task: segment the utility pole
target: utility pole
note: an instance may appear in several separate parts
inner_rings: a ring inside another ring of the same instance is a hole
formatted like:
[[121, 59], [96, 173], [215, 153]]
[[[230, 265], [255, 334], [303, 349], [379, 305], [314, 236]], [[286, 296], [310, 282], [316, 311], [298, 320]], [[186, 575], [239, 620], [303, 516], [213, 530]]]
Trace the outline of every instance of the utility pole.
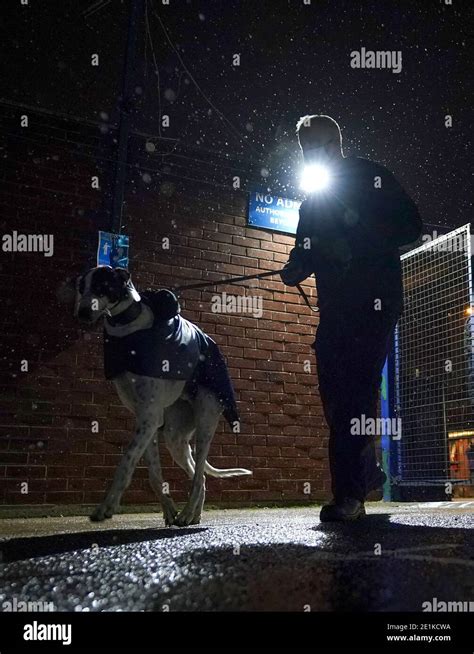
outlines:
[[130, 4], [126, 50], [123, 71], [121, 96], [119, 102], [119, 122], [118, 143], [112, 189], [110, 218], [111, 231], [117, 233], [121, 232], [123, 206], [124, 188], [126, 176], [126, 170], [128, 147], [128, 143], [131, 121], [131, 115], [133, 104], [133, 74], [138, 25], [143, 15], [144, 0], [130, 0]]

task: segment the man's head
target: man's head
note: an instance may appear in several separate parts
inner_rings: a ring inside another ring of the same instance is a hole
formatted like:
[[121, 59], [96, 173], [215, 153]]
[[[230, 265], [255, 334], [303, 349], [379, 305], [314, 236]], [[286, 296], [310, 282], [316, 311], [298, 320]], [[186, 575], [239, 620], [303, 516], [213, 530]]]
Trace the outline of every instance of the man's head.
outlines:
[[342, 148], [342, 138], [340, 128], [337, 122], [329, 116], [323, 115], [309, 115], [301, 118], [298, 122], [296, 128], [296, 132], [298, 139], [306, 164], [312, 164], [317, 163], [325, 165], [343, 157]]

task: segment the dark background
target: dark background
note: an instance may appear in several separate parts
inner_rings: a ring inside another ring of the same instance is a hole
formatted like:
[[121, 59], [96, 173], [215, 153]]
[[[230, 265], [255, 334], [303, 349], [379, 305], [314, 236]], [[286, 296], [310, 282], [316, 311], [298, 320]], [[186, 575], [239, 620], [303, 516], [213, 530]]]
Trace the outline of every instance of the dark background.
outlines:
[[[293, 126], [305, 113], [326, 113], [338, 120], [344, 133], [345, 153], [376, 159], [392, 170], [417, 201], [426, 223], [457, 225], [470, 221], [472, 171], [469, 165], [472, 127], [472, 28], [472, 8], [470, 0], [455, 0], [452, 7], [439, 0], [387, 0], [381, 1], [315, 0], [308, 6], [301, 0], [213, 0], [201, 1], [171, 0], [168, 7], [159, 0], [146, 0], [147, 11], [138, 33], [133, 102], [133, 128], [172, 140], [156, 140], [157, 152], [169, 153], [175, 146], [199, 148], [203, 154], [213, 152], [236, 156], [269, 171], [262, 181], [291, 195], [300, 160]], [[30, 0], [29, 6], [20, 6], [20, 0], [2, 2], [1, 100], [37, 106], [68, 115], [114, 124], [118, 121], [118, 107], [127, 31], [128, 2], [121, 0]], [[362, 48], [374, 50], [402, 50], [403, 71], [351, 69], [349, 52]], [[170, 128], [160, 128], [159, 114], [170, 115]], [[100, 55], [100, 67], [94, 68], [89, 64], [92, 52]], [[453, 115], [453, 128], [444, 127], [445, 114]], [[231, 65], [234, 53], [241, 53], [240, 67]]]

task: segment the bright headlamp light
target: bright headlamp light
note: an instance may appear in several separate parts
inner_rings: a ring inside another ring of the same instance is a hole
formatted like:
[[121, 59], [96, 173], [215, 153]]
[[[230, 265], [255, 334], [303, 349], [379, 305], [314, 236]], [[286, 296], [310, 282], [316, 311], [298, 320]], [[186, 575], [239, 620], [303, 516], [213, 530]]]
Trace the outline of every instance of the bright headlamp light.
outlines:
[[326, 189], [330, 185], [331, 177], [329, 170], [327, 167], [320, 164], [312, 164], [304, 167], [301, 179], [300, 187], [304, 192], [309, 193], [318, 192]]

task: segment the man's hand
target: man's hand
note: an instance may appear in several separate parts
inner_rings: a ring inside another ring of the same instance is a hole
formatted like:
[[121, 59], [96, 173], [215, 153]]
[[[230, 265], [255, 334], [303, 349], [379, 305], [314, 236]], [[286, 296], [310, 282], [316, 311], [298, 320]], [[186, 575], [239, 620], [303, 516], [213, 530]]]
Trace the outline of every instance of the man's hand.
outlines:
[[311, 274], [304, 270], [302, 266], [297, 261], [290, 259], [284, 267], [280, 274], [281, 279], [284, 284], [291, 287], [295, 286], [299, 283], [303, 281]]

